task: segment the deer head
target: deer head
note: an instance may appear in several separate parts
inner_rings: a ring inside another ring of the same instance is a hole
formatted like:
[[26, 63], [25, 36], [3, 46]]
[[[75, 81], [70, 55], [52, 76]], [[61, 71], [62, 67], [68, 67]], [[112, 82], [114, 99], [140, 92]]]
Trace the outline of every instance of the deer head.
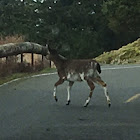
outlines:
[[46, 45], [48, 49], [48, 51], [46, 57], [48, 60], [52, 60], [52, 62], [55, 58], [56, 60], [58, 56], [59, 56], [56, 50], [51, 48], [47, 45]]

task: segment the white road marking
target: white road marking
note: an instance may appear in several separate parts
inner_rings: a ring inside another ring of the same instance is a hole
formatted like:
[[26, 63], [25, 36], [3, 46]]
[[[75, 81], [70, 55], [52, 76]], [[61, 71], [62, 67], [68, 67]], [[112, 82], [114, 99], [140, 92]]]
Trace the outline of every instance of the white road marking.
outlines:
[[[12, 80], [1, 85], [0, 86], [1, 87], [2, 87], [11, 83], [17, 81], [21, 79], [24, 79], [36, 77], [44, 76], [57, 74], [57, 72], [53, 72], [55, 73], [48, 73], [36, 75], [31, 76], [27, 77], [19, 78]], [[122, 67], [116, 67], [106, 68], [102, 68], [102, 70], [116, 70], [123, 69], [127, 69], [140, 68], [140, 66], [126, 66]]]
[[1, 87], [9, 84], [16, 81], [20, 80], [22, 78], [18, 78], [13, 80], [12, 80], [8, 82], [4, 83], [1, 85], [0, 86]]
[[123, 69], [127, 69], [140, 68], [140, 66], [126, 66], [122, 67], [118, 67], [106, 68], [102, 68], [102, 70], [116, 70]]
[[127, 103], [131, 102], [139, 98], [140, 97], [140, 93], [138, 94], [137, 94], [131, 97], [127, 100], [124, 102]]
[[34, 77], [47, 76], [57, 74], [57, 72], [53, 72], [55, 73], [47, 73], [36, 75], [24, 77], [15, 79], [8, 82], [4, 83], [1, 85], [0, 86], [1, 87], [2, 87], [9, 84], [22, 79], [34, 78]]

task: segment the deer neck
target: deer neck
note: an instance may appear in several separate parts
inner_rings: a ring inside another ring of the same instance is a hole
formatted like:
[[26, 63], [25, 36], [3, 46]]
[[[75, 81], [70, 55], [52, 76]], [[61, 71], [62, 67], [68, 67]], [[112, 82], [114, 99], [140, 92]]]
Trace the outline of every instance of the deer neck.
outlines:
[[63, 66], [65, 61], [59, 58], [55, 59], [52, 59], [52, 61], [53, 61], [55, 65], [58, 70], [63, 69]]

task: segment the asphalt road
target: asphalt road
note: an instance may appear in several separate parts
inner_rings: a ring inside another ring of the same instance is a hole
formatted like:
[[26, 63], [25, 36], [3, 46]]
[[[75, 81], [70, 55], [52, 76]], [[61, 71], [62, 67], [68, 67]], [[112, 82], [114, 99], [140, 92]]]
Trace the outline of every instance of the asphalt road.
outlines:
[[72, 89], [71, 105], [66, 106], [67, 92], [66, 90], [67, 82], [58, 88], [57, 96], [59, 101], [56, 103], [52, 95], [54, 82], [58, 79], [57, 75], [44, 76], [25, 79], [20, 80], [16, 81], [4, 86], [0, 87], [0, 140], [140, 140], [140, 72], [140, 66], [134, 65], [129, 66], [106, 66], [102, 67], [103, 70], [101, 75], [104, 80], [108, 84], [108, 88], [112, 104], [111, 108], [108, 108], [104, 94], [102, 88], [97, 85], [90, 103], [88, 107], [86, 108], [83, 107], [84, 103], [88, 96], [89, 90], [87, 84], [83, 82], [75, 83]]

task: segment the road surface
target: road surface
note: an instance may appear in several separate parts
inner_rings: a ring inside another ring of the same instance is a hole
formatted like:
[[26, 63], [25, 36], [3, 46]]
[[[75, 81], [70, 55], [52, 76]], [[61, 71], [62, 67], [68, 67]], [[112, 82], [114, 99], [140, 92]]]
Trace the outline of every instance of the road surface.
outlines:
[[87, 108], [83, 108], [84, 103], [88, 96], [89, 92], [89, 88], [85, 82], [78, 82], [73, 85], [72, 91], [71, 104], [68, 106], [66, 106], [67, 92], [66, 90], [67, 82], [66, 82], [58, 88], [57, 96], [59, 101], [56, 103], [52, 95], [54, 83], [58, 80], [58, 76], [56, 74], [31, 78], [25, 78], [0, 87], [0, 140], [140, 140], [140, 65], [129, 65], [127, 66], [103, 66], [102, 68], [103, 70], [101, 75], [104, 80], [108, 84], [108, 88], [112, 104], [111, 108], [108, 108], [104, 94], [103, 89], [97, 85], [93, 94], [93, 96], [89, 105]]

